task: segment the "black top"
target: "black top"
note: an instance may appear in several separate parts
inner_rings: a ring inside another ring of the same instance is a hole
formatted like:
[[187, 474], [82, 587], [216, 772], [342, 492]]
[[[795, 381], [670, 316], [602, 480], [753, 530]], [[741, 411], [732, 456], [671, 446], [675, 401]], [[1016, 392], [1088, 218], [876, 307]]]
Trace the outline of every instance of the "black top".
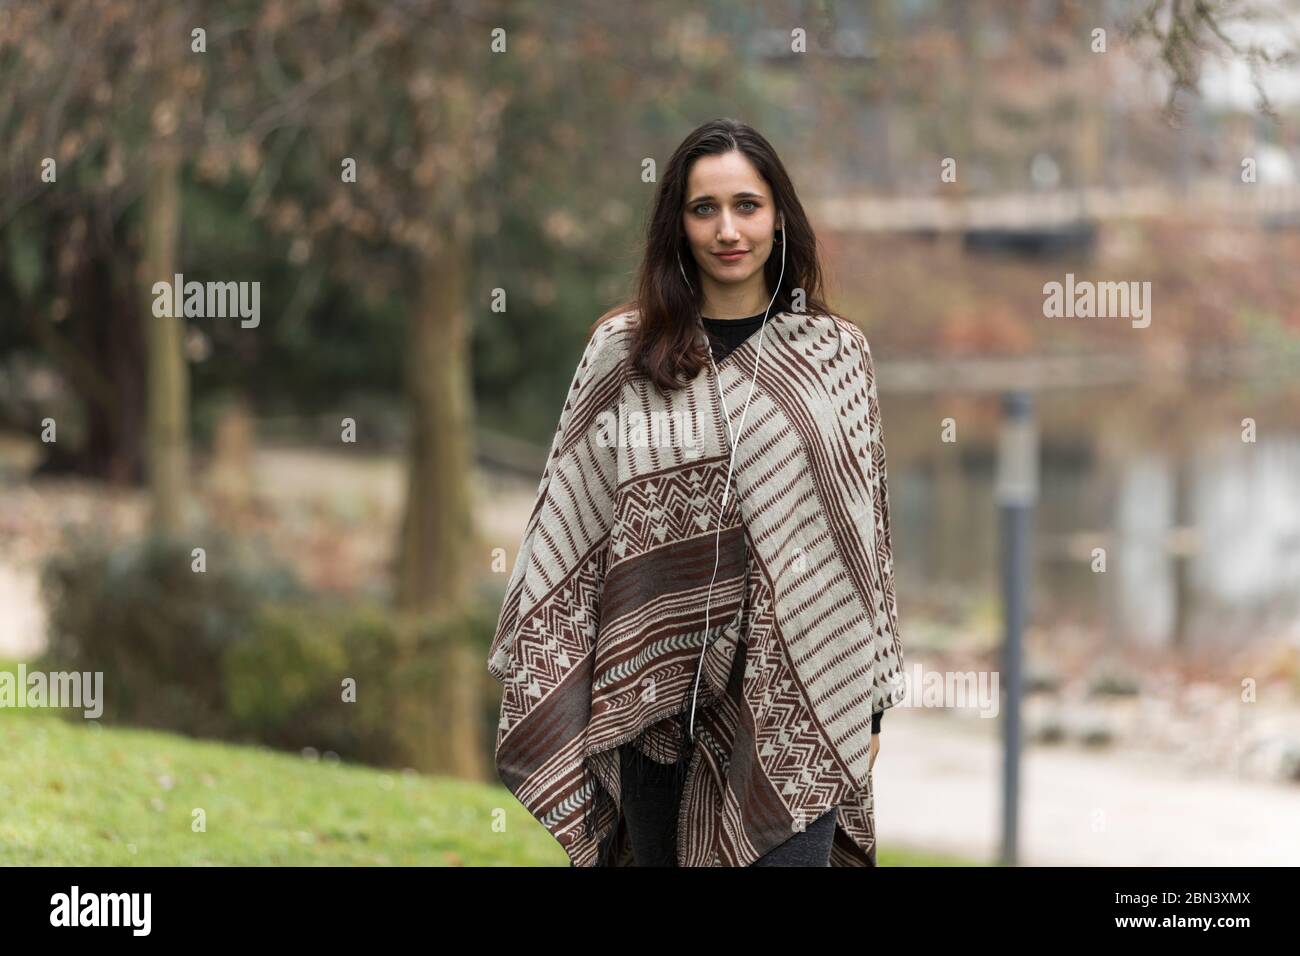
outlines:
[[716, 319], [702, 316], [702, 321], [712, 344], [714, 360], [718, 362], [757, 331], [763, 323], [766, 312], [749, 317], [736, 319]]
[[[747, 317], [736, 319], [716, 319], [702, 316], [702, 322], [710, 338], [715, 362], [719, 361], [755, 333], [762, 325], [766, 312]], [[872, 714], [872, 734], [879, 734], [883, 712]]]

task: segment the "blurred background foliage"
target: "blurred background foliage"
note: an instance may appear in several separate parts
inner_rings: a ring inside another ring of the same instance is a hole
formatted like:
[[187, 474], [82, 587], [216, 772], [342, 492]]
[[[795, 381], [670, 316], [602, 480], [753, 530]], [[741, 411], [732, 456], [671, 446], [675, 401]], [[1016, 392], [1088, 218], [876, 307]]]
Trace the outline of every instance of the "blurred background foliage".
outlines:
[[[1170, 648], [1178, 686], [1218, 669], [1225, 649], [1255, 648], [1249, 667], [1296, 687], [1300, 665], [1278, 652], [1297, 617], [1293, 482], [1300, 322], [1300, 184], [1294, 95], [1269, 98], [1269, 76], [1294, 79], [1295, 11], [1285, 2], [917, 0], [623, 4], [426, 0], [30, 1], [0, 4], [0, 578], [6, 657], [106, 673], [106, 720], [489, 780], [498, 699], [484, 664], [504, 585], [585, 332], [632, 284], [658, 169], [689, 128], [722, 114], [750, 121], [781, 152], [823, 244], [835, 308], [866, 329], [880, 362], [907, 646], [953, 666], [992, 659], [998, 637], [991, 487], [1002, 389], [1038, 381], [1044, 442], [1033, 647], [1051, 695], [1114, 670], [1112, 657]], [[1141, 334], [1120, 322], [1046, 322], [1041, 286], [1065, 275], [1153, 282], [1159, 318]], [[259, 282], [261, 320], [153, 316], [152, 284], [179, 273], [188, 281]], [[1121, 559], [1103, 589], [1087, 564], [1091, 546], [1105, 541]], [[1238, 432], [1249, 415], [1273, 444], [1268, 455], [1243, 455]], [[945, 419], [961, 420], [960, 446], [935, 440]], [[338, 707], [344, 679], [356, 681], [356, 704]], [[202, 546], [208, 571], [192, 573], [192, 548]], [[1258, 181], [1243, 183], [1242, 158], [1257, 163]]]

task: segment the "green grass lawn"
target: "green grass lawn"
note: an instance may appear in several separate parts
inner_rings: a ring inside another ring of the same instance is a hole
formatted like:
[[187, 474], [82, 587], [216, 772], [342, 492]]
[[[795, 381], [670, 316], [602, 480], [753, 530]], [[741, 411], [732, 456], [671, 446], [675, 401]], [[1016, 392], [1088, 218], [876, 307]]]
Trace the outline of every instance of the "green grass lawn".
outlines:
[[[46, 712], [5, 711], [0, 720], [0, 865], [568, 865], [565, 853], [504, 788], [423, 775], [381, 771], [251, 747], [242, 747], [141, 730], [98, 727], [91, 722], [71, 722]], [[498, 807], [504, 812], [505, 832], [494, 832], [491, 824]], [[204, 811], [206, 833], [193, 830], [195, 808]]]
[[[48, 710], [0, 710], [0, 865], [297, 865], [568, 866], [565, 852], [504, 787], [322, 761], [262, 748], [237, 746], [151, 731], [102, 726], [93, 721], [66, 718]], [[965, 862], [894, 850], [881, 850], [880, 865], [961, 865]], [[505, 832], [495, 832], [491, 825], [499, 809], [504, 813]], [[206, 831], [195, 832], [195, 809], [203, 810]]]

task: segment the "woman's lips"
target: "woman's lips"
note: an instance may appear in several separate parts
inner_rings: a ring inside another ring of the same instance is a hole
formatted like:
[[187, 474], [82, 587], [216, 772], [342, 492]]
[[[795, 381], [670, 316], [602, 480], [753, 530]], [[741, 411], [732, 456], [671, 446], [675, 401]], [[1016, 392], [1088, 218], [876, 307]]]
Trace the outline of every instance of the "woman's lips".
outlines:
[[732, 263], [738, 261], [746, 255], [747, 255], [747, 251], [739, 251], [732, 253], [725, 253], [723, 254], [715, 253], [713, 254], [726, 263]]

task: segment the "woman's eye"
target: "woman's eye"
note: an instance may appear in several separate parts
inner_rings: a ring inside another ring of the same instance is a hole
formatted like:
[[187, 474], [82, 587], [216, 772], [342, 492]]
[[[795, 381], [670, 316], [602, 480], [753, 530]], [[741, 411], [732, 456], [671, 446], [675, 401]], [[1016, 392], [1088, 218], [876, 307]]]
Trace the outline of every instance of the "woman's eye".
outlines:
[[[712, 204], [707, 203], [696, 206], [694, 210], [697, 214], [702, 215], [706, 214], [704, 210], [712, 208]], [[755, 201], [742, 201], [741, 206], [749, 206], [756, 210], [759, 206]]]

